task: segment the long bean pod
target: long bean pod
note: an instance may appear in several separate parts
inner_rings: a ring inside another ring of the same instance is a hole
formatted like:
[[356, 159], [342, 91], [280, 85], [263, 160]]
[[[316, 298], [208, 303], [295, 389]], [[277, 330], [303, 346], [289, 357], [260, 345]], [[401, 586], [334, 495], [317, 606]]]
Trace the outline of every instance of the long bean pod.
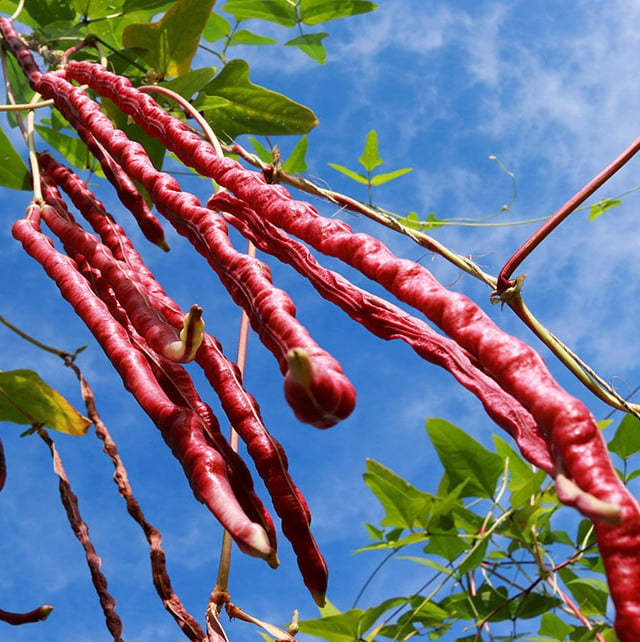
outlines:
[[23, 245], [26, 251], [39, 262], [67, 300], [94, 335], [120, 375], [125, 385], [156, 424], [176, 457], [182, 463], [196, 498], [206, 504], [232, 535], [241, 549], [249, 554], [263, 557], [272, 564], [275, 553], [263, 528], [249, 520], [234, 497], [226, 477], [224, 462], [217, 452], [206, 444], [196, 415], [172, 403], [159, 386], [144, 357], [130, 342], [127, 334], [120, 324], [114, 320], [105, 304], [94, 294], [86, 281], [77, 271], [73, 262], [54, 248], [50, 240], [39, 231], [39, 206], [32, 205], [26, 218], [16, 221], [12, 229], [14, 235]]

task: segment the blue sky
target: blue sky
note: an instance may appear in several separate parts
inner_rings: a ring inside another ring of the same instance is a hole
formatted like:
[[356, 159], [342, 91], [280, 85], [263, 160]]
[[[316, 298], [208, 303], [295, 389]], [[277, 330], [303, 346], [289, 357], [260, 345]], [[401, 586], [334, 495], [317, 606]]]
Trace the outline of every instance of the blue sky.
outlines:
[[[327, 166], [330, 161], [355, 168], [368, 130], [377, 129], [384, 171], [411, 166], [414, 172], [374, 192], [375, 203], [400, 214], [434, 212], [440, 218], [481, 217], [494, 213], [512, 197], [512, 181], [489, 156], [495, 155], [517, 178], [517, 200], [498, 222], [515, 222], [550, 214], [638, 135], [640, 8], [632, 1], [437, 2], [414, 0], [387, 0], [376, 12], [328, 25], [328, 62], [321, 67], [291, 49], [236, 50], [250, 62], [253, 81], [281, 91], [315, 109], [321, 124], [310, 136], [308, 177], [365, 200], [367, 192]], [[297, 423], [283, 401], [277, 365], [253, 337], [250, 343], [246, 385], [259, 400], [267, 424], [288, 451], [292, 474], [310, 502], [315, 534], [331, 568], [329, 599], [346, 610], [378, 560], [373, 556], [351, 554], [368, 539], [362, 523], [377, 523], [383, 515], [361, 480], [366, 457], [374, 458], [425, 489], [434, 491], [441, 470], [423, 429], [426, 417], [444, 417], [489, 445], [496, 429], [471, 395], [457, 386], [447, 373], [421, 361], [404, 344], [380, 342], [326, 304], [293, 273], [270, 262], [276, 284], [293, 294], [300, 318], [321, 345], [336, 355], [359, 392], [358, 408], [346, 422], [323, 433]], [[4, 260], [0, 313], [41, 340], [69, 350], [91, 343], [78, 362], [97, 395], [99, 410], [118, 443], [136, 493], [149, 520], [162, 531], [175, 589], [195, 615], [202, 613], [215, 578], [221, 531], [214, 519], [193, 498], [183, 475], [154, 427], [128, 395], [87, 332], [37, 266], [9, 235], [12, 221], [23, 214], [27, 196], [1, 192], [0, 251]], [[640, 381], [635, 347], [640, 304], [636, 264], [640, 243], [636, 223], [637, 195], [629, 194], [619, 208], [591, 223], [579, 212], [561, 226], [519, 270], [527, 273], [526, 300], [539, 318], [625, 395]], [[57, 485], [44, 444], [33, 438], [19, 439], [21, 429], [4, 423], [0, 429], [7, 457], [8, 481], [0, 497], [0, 608], [24, 611], [46, 602], [57, 607], [47, 623], [13, 630], [0, 623], [0, 639], [39, 641], [108, 639], [79, 545], [72, 536], [57, 497]], [[150, 582], [146, 544], [112, 485], [110, 464], [93, 435], [79, 440], [62, 436], [56, 439], [125, 625], [126, 640], [179, 640], [179, 632], [156, 598]], [[159, 279], [184, 308], [196, 302], [204, 308], [207, 327], [234, 355], [239, 315], [198, 257], [173, 234], [169, 256], [138, 243]], [[280, 540], [281, 568], [274, 572], [261, 562], [234, 553], [231, 584], [233, 601], [265, 620], [283, 624], [297, 607], [303, 617], [315, 617], [316, 609], [306, 594], [285, 540]], [[504, 328], [537, 346], [529, 332], [509, 312], [489, 305], [487, 288], [403, 238], [358, 217], [313, 200], [322, 213], [343, 218], [356, 228], [382, 237], [399, 254], [427, 264], [443, 282], [479, 301]], [[494, 275], [535, 226], [440, 227], [433, 235], [455, 250], [470, 255]], [[2, 369], [33, 368], [80, 407], [76, 380], [57, 362], [1, 329]], [[412, 590], [421, 583], [413, 569], [399, 571], [365, 593], [364, 604], [395, 594]], [[639, 184], [636, 159], [591, 200], [617, 195]], [[601, 418], [608, 413], [551, 358], [547, 359], [554, 374]], [[250, 626], [232, 622], [227, 629], [232, 640], [255, 639]], [[283, 38], [277, 26], [264, 25], [261, 32]], [[202, 200], [209, 196], [203, 183], [193, 184]]]

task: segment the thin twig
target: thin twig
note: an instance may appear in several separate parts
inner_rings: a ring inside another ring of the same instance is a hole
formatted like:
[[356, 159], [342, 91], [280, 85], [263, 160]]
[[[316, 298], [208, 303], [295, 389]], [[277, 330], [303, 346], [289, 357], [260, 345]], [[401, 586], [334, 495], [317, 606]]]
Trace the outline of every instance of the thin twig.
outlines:
[[[233, 540], [229, 532], [224, 530], [217, 577], [215, 586], [210, 598], [210, 609], [214, 604], [218, 613], [229, 600], [229, 584], [230, 564]], [[249, 317], [243, 309], [241, 315], [236, 364], [239, 372], [240, 382], [243, 378], [245, 370], [248, 340], [250, 326]], [[238, 448], [238, 434], [232, 425], [230, 431], [229, 442], [232, 449], [237, 452]], [[253, 258], [256, 254], [256, 247], [249, 241], [246, 253]]]
[[64, 360], [74, 361], [77, 355], [87, 347], [86, 345], [82, 346], [71, 353], [56, 348], [43, 343], [37, 340], [20, 329], [11, 323], [4, 317], [0, 316], [0, 322], [19, 336], [35, 346], [45, 351], [60, 357]]

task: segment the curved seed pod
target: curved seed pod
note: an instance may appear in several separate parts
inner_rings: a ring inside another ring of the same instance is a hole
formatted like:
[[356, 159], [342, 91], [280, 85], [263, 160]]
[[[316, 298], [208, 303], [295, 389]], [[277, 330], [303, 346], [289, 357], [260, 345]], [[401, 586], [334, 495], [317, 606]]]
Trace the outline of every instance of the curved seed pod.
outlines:
[[163, 228], [156, 217], [149, 208], [145, 200], [133, 182], [102, 146], [98, 143], [88, 130], [78, 123], [76, 127], [84, 130], [84, 138], [90, 152], [99, 162], [107, 179], [113, 186], [121, 202], [134, 217], [145, 238], [165, 251], [170, 249], [165, 237]]
[[426, 360], [446, 369], [465, 387], [478, 397], [491, 417], [516, 440], [525, 459], [554, 476], [556, 467], [551, 454], [547, 436], [542, 432], [529, 413], [510, 395], [500, 388], [496, 382], [479, 368], [477, 361], [450, 339], [437, 333], [427, 324], [383, 299], [357, 287], [338, 273], [323, 268], [303, 244], [293, 239], [261, 217], [245, 204], [227, 193], [211, 197], [208, 206], [226, 211], [225, 219], [263, 251], [290, 265], [310, 281], [322, 297], [337, 305], [351, 317], [374, 334], [386, 340], [401, 339], [413, 348], [416, 353]]
[[15, 626], [42, 621], [48, 618], [48, 617], [54, 609], [54, 607], [50, 605], [43, 605], [29, 612], [23, 613], [16, 613], [7, 611], [0, 609], [0, 621], [2, 621]]
[[98, 200], [85, 182], [67, 167], [57, 161], [48, 152], [38, 153], [38, 162], [42, 173], [46, 175], [56, 186], [62, 189], [92, 228], [100, 237], [104, 245], [109, 248], [114, 257], [129, 267], [148, 292], [164, 295], [164, 290], [144, 263], [123, 229], [106, 210], [103, 204]]
[[318, 605], [324, 606], [328, 580], [328, 572], [325, 560], [320, 552], [310, 529], [311, 515], [305, 499], [289, 475], [287, 457], [281, 445], [265, 428], [257, 402], [242, 386], [241, 377], [236, 365], [225, 357], [218, 342], [207, 335], [195, 359], [203, 369], [208, 380], [220, 398], [223, 410], [242, 439], [271, 497], [275, 509], [281, 520], [283, 532], [292, 545], [304, 582]]
[[[227, 474], [235, 496], [252, 521], [261, 525], [267, 534], [273, 550], [277, 548], [277, 540], [272, 519], [255, 492], [250, 472], [243, 460], [231, 447], [220, 431], [218, 422], [210, 407], [201, 400], [188, 373], [178, 364], [149, 352], [148, 360], [157, 380], [168, 397], [177, 405], [185, 407], [196, 413], [202, 422], [203, 434], [207, 442], [221, 454], [227, 466]], [[275, 567], [278, 563], [275, 554], [269, 564]]]
[[143, 355], [131, 344], [124, 328], [114, 320], [105, 304], [95, 296], [86, 280], [77, 272], [75, 264], [67, 257], [57, 252], [49, 239], [38, 230], [40, 208], [32, 205], [26, 218], [18, 220], [13, 226], [12, 231], [28, 253], [41, 264], [49, 276], [55, 281], [63, 296], [70, 303], [92, 332], [122, 378], [124, 383], [161, 431], [164, 438], [184, 468], [196, 498], [205, 503], [234, 538], [240, 549], [251, 555], [262, 557], [273, 565], [275, 555], [265, 530], [247, 518], [234, 496], [228, 482], [225, 464], [218, 452], [208, 446], [201, 431], [197, 415], [172, 403], [158, 384]]
[[17, 60], [30, 82], [35, 82], [41, 76], [41, 72], [37, 65], [33, 56], [27, 46], [14, 29], [12, 21], [6, 18], [0, 18], [0, 35], [2, 35], [3, 45]]

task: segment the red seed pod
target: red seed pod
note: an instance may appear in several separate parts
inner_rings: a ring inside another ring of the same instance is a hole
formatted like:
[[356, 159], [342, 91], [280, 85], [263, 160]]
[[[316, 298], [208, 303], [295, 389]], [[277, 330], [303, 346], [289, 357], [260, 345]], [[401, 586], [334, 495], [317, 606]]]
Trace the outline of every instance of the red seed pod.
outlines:
[[238, 433], [247, 446], [247, 450], [272, 499], [274, 507], [282, 522], [283, 532], [293, 547], [304, 582], [319, 606], [324, 604], [328, 578], [327, 566], [310, 531], [311, 515], [304, 497], [289, 475], [287, 457], [282, 447], [264, 426], [257, 401], [242, 387], [240, 374], [236, 365], [225, 357], [219, 344], [214, 338], [207, 335], [195, 359], [203, 369], [208, 380], [220, 398], [223, 410]]
[[149, 351], [148, 356], [149, 364], [163, 390], [176, 405], [192, 409], [201, 418], [204, 437], [222, 456], [227, 466], [227, 474], [235, 495], [247, 515], [255, 522], [260, 524], [268, 534], [272, 547], [275, 552], [277, 539], [272, 519], [255, 492], [250, 472], [243, 460], [231, 447], [221, 432], [217, 419], [209, 406], [201, 400], [189, 375], [183, 367]]
[[306, 247], [260, 217], [245, 204], [227, 193], [221, 193], [210, 199], [208, 206], [227, 212], [225, 219], [263, 251], [290, 265], [308, 280], [324, 298], [334, 303], [374, 334], [386, 340], [401, 339], [411, 346], [421, 357], [448, 370], [458, 381], [480, 399], [489, 415], [516, 440], [525, 459], [554, 476], [556, 467], [550, 452], [548, 440], [528, 412], [510, 395], [480, 369], [476, 360], [451, 340], [437, 333], [427, 324], [390, 303], [355, 286], [341, 275], [322, 267]]
[[25, 624], [37, 622], [45, 620], [51, 613], [54, 609], [54, 607], [50, 605], [43, 605], [29, 612], [23, 613], [16, 613], [7, 611], [0, 609], [0, 621], [6, 622], [8, 624], [18, 626]]
[[201, 342], [203, 324], [200, 319], [202, 310], [196, 306], [186, 317], [188, 324], [179, 336], [175, 329], [152, 307], [144, 290], [127, 267], [117, 261], [106, 247], [97, 241], [94, 237], [72, 221], [62, 202], [51, 186], [44, 181], [43, 192], [46, 202], [53, 207], [44, 208], [42, 212], [43, 219], [54, 233], [59, 237], [67, 248], [71, 248], [83, 255], [90, 265], [97, 270], [108, 283], [136, 328], [150, 345], [158, 352], [176, 361], [185, 362], [192, 360]]
[[0, 34], [2, 37], [4, 47], [13, 54], [31, 83], [39, 78], [41, 73], [32, 55], [27, 46], [14, 29], [12, 21], [6, 18], [0, 18]]
[[[115, 189], [120, 200], [134, 217], [145, 238], [165, 251], [169, 251], [169, 246], [166, 240], [162, 226], [149, 208], [145, 200], [133, 182], [102, 146], [97, 143], [88, 130], [84, 136], [90, 152], [99, 162], [107, 179]], [[77, 128], [84, 129], [81, 125], [77, 124]]]
[[154, 421], [178, 460], [182, 463], [196, 498], [207, 505], [233, 537], [241, 549], [248, 554], [265, 558], [270, 564], [274, 563], [275, 553], [263, 528], [249, 520], [233, 495], [226, 476], [226, 466], [218, 452], [208, 446], [200, 428], [200, 421], [196, 414], [173, 404], [159, 386], [142, 353], [133, 347], [124, 328], [114, 320], [105, 304], [93, 293], [86, 280], [77, 272], [75, 264], [67, 257], [56, 251], [50, 240], [39, 231], [40, 208], [32, 205], [26, 218], [18, 220], [12, 227], [13, 233], [29, 254], [41, 264], [47, 273], [56, 283], [64, 298], [71, 303], [77, 313], [94, 335], [129, 389], [145, 411]]

